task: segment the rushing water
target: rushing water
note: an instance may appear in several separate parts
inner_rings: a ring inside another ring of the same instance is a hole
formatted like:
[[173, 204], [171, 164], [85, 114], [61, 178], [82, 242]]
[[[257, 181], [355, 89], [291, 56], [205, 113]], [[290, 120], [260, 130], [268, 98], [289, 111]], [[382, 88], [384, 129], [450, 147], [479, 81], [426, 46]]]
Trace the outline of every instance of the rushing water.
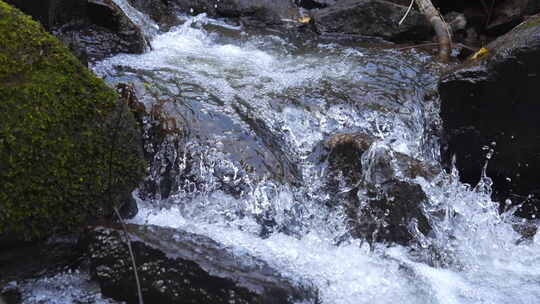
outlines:
[[[59, 273], [51, 277], [44, 277], [30, 280], [20, 283], [12, 283], [5, 287], [6, 290], [15, 289], [21, 293], [21, 302], [30, 304], [65, 304], [74, 303], [113, 304], [118, 302], [105, 298], [101, 294], [98, 284], [90, 280], [89, 276], [86, 272], [82, 272], [78, 271], [68, 271]], [[0, 297], [0, 304], [2, 302]]]
[[[538, 303], [540, 296], [540, 236], [525, 240], [512, 227], [521, 224], [509, 211], [501, 215], [497, 212], [498, 204], [490, 200], [490, 180], [486, 178], [475, 188], [459, 183], [457, 172], [443, 173], [432, 181], [416, 178], [430, 200], [422, 207], [434, 230], [428, 235], [417, 234], [417, 245], [369, 244], [349, 236], [345, 213], [335, 201], [335, 195], [324, 187], [327, 169], [321, 144], [333, 134], [362, 131], [377, 136], [379, 148], [396, 151], [427, 162], [437, 162], [439, 158], [434, 130], [438, 128], [437, 99], [428, 99], [436, 82], [436, 67], [429, 56], [412, 51], [405, 52], [338, 45], [314, 41], [294, 42], [268, 34], [245, 33], [241, 28], [201, 16], [186, 19], [184, 24], [153, 36], [151, 51], [141, 55], [119, 55], [95, 64], [94, 71], [110, 83], [132, 82], [147, 109], [158, 108], [175, 121], [181, 137], [179, 146], [170, 145], [173, 135], [160, 146], [146, 148], [157, 151], [148, 179], [158, 185], [158, 190], [137, 192], [140, 212], [132, 222], [176, 227], [206, 235], [238, 251], [261, 258], [293, 281], [312, 283], [318, 289], [321, 302], [326, 304], [397, 303]], [[172, 166], [168, 178], [161, 176]], [[348, 184], [337, 191], [348, 191]]]

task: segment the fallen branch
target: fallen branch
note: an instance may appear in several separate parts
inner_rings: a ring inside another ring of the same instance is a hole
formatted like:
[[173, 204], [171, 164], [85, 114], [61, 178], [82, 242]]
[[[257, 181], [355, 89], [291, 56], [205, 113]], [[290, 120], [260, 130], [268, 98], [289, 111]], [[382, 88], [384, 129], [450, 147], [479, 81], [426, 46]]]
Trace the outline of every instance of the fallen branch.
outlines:
[[[426, 43], [413, 45], [402, 47], [395, 48], [393, 49], [400, 50], [404, 50], [416, 48], [427, 47], [435, 46], [439, 46], [439, 43], [437, 42], [435, 43]], [[452, 46], [452, 48], [461, 47], [469, 50], [475, 52], [476, 52], [481, 48], [475, 47], [471, 47], [461, 43], [453, 43]]]
[[440, 46], [439, 51], [439, 57], [441, 61], [446, 62], [449, 60], [451, 45], [452, 44], [450, 30], [447, 23], [443, 19], [436, 8], [435, 8], [430, 0], [415, 0], [415, 1], [421, 12], [425, 15], [427, 19], [432, 25], [436, 33], [438, 41]]

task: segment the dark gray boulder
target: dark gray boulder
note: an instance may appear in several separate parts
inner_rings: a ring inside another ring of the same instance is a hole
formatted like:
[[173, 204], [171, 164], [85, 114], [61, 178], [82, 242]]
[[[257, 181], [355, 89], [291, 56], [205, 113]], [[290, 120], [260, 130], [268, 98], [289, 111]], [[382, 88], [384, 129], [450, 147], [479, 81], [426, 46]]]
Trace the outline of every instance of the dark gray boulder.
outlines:
[[18, 8], [38, 21], [49, 31], [70, 48], [79, 60], [85, 64], [120, 53], [141, 53], [149, 46], [140, 28], [130, 20], [128, 16], [112, 1], [104, 0], [45, 0], [41, 1], [9, 0], [8, 3]]
[[[178, 9], [171, 3], [175, 2], [171, 0], [128, 0], [129, 4], [141, 12], [147, 15], [158, 24], [160, 25], [160, 29], [166, 31], [171, 27], [177, 25], [181, 22], [178, 17]], [[203, 3], [206, 1], [193, 1], [193, 3]], [[207, 1], [208, 4], [211, 1]]]
[[540, 16], [530, 18], [507, 34], [487, 45], [488, 55], [467, 62], [442, 76], [438, 86], [441, 99], [441, 115], [444, 129], [442, 151], [442, 155], [447, 167], [450, 167], [452, 156], [456, 156], [456, 165], [460, 172], [462, 181], [473, 185], [478, 182], [487, 156], [494, 150], [486, 173], [494, 182], [495, 197], [499, 199], [514, 198], [514, 203], [526, 202], [517, 214], [528, 217], [540, 216], [538, 199], [540, 174], [540, 140], [537, 133], [540, 128], [540, 121], [537, 114], [540, 110], [537, 87], [540, 82]]
[[227, 16], [236, 17], [243, 16], [255, 13], [259, 10], [264, 10], [268, 12], [268, 14], [274, 14], [283, 17], [287, 15], [292, 9], [293, 11], [296, 7], [291, 0], [259, 0], [255, 1], [251, 0], [233, 0], [229, 1], [220, 1], [217, 5], [216, 9], [219, 14], [223, 16]]
[[[168, 5], [175, 8], [176, 11], [190, 15], [195, 15], [205, 13], [210, 17], [229, 18], [238, 21], [243, 24], [249, 26], [272, 26], [284, 24], [282, 19], [289, 19], [298, 15], [296, 4], [289, 0], [230, 0], [226, 1], [206, 0], [169, 0]], [[135, 1], [145, 1], [143, 0], [132, 0]]]
[[[246, 254], [238, 256], [229, 249], [207, 237], [175, 229], [151, 226], [128, 225], [129, 234], [137, 263], [143, 297], [146, 303], [191, 303], [195, 304], [244, 303], [293, 303], [300, 300], [314, 300], [313, 291], [308, 288], [294, 285], [283, 278], [264, 262]], [[90, 266], [92, 275], [99, 283], [103, 294], [116, 300], [138, 303], [134, 276], [124, 235], [120, 229], [99, 227], [91, 231], [87, 240], [90, 256]]]
[[526, 3], [524, 6], [523, 13], [527, 15], [532, 15], [539, 12], [540, 10], [540, 3], [539, 1], [531, 0], [522, 0], [526, 2]]
[[6, 2], [18, 8], [38, 21], [47, 29], [50, 29], [56, 25], [63, 24], [74, 19], [86, 17], [86, 4], [87, 0], [42, 0], [38, 1], [32, 0], [6, 0]]
[[415, 41], [430, 40], [434, 34], [431, 26], [422, 14], [414, 10], [411, 11], [401, 26], [397, 24], [405, 14], [407, 7], [387, 1], [381, 0], [343, 0], [338, 2], [334, 5], [314, 12], [313, 17], [317, 29], [322, 33], [336, 33], [346, 35], [351, 35], [368, 36], [382, 38], [389, 41], [396, 42]]
[[294, 0], [295, 4], [299, 6], [300, 7], [307, 9], [317, 9], [324, 8], [330, 5], [334, 5], [337, 1], [338, 0]]
[[495, 35], [504, 33], [510, 30], [524, 20], [525, 17], [532, 15], [540, 11], [540, 2], [536, 0], [513, 0], [511, 1], [500, 1], [494, 5], [493, 10], [487, 21], [490, 23], [486, 25], [486, 31]]
[[20, 283], [25, 280], [41, 276], [50, 275], [74, 265], [77, 265], [83, 253], [77, 245], [77, 235], [63, 235], [55, 237], [51, 237], [47, 240], [39, 241], [22, 241], [12, 237], [0, 236], [0, 295], [6, 290], [10, 282], [16, 282]]
[[101, 0], [88, 0], [85, 18], [72, 21], [56, 27], [52, 30], [53, 34], [71, 49], [80, 58], [85, 58], [91, 62], [103, 59], [110, 56], [120, 53], [143, 53], [148, 46], [146, 39], [138, 25], [133, 22], [116, 4], [111, 1]]
[[275, 35], [277, 31], [278, 34], [302, 41], [312, 38], [314, 34], [310, 27], [302, 23], [297, 22], [299, 17], [303, 16], [295, 2], [291, 0], [229, 0], [225, 1], [209, 0], [128, 0], [134, 7], [148, 15], [159, 24], [162, 30], [166, 30], [172, 26], [177, 25], [183, 22], [182, 15], [196, 15], [204, 13], [211, 18], [219, 18], [230, 24], [241, 25], [248, 31], [254, 31], [258, 34], [270, 32]]

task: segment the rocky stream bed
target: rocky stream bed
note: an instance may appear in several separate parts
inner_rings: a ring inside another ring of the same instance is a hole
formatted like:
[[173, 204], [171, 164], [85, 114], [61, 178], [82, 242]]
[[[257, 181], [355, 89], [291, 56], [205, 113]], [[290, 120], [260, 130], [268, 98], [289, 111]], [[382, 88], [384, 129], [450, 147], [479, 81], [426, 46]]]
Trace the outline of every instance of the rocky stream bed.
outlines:
[[[465, 60], [458, 59], [463, 48], [457, 47], [451, 64], [438, 63], [432, 49], [412, 48], [402, 43], [426, 43], [434, 37], [430, 25], [414, 10], [402, 26], [396, 26], [409, 1], [356, 0], [328, 1], [203, 1], [87, 0], [82, 4], [46, 0], [48, 11], [9, 0], [31, 14], [70, 48], [81, 62], [118, 93], [140, 128], [139, 150], [128, 150], [146, 159], [147, 168], [137, 187], [123, 186], [117, 195], [123, 202], [122, 214], [128, 223], [126, 231], [118, 221], [100, 218], [73, 234], [58, 233], [43, 242], [26, 242], [0, 237], [0, 302], [33, 304], [94, 303], [140, 303], [127, 242], [131, 242], [145, 303], [291, 303], [300, 304], [419, 303], [536, 303], [540, 297], [540, 237], [537, 233], [537, 182], [540, 172], [536, 87], [540, 65], [540, 17], [531, 15], [540, 10], [532, 1], [522, 1], [521, 11], [504, 19], [505, 6], [497, 6], [480, 34], [493, 37], [485, 50]], [[473, 35], [467, 26], [457, 29], [463, 41]], [[476, 22], [471, 11], [459, 12], [471, 22]], [[68, 4], [75, 19], [62, 13]], [[0, 0], [0, 16], [8, 10]], [[2, 136], [0, 147], [9, 152]], [[499, 37], [505, 26], [512, 31]], [[119, 128], [127, 130], [130, 120]]]

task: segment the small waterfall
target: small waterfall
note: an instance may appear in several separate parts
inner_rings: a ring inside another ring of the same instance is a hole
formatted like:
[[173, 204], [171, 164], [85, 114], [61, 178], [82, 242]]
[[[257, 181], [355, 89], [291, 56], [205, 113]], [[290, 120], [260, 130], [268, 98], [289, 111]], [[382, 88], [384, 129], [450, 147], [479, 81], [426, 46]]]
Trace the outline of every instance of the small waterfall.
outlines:
[[[178, 147], [164, 143], [157, 147], [150, 179], [160, 188], [167, 183], [167, 192], [154, 195], [136, 193], [140, 212], [131, 222], [172, 227], [206, 235], [238, 252], [260, 258], [295, 282], [309, 282], [318, 288], [323, 304], [398, 303], [523, 303], [537, 303], [540, 298], [540, 236], [525, 239], [513, 229], [523, 223], [509, 212], [498, 214], [498, 203], [491, 201], [489, 179], [476, 188], [459, 183], [458, 172], [442, 173], [430, 181], [418, 176], [414, 181], [422, 187], [428, 198], [422, 209], [433, 229], [425, 235], [416, 230], [416, 244], [408, 246], [368, 242], [351, 237], [348, 214], [338, 196], [360, 185], [339, 185], [337, 193], [327, 189], [327, 152], [323, 151], [323, 142], [334, 134], [360, 131], [375, 136], [378, 147], [429, 162], [438, 162], [438, 141], [432, 138], [432, 130], [439, 122], [436, 102], [425, 103], [423, 97], [436, 84], [436, 74], [427, 64], [432, 58], [421, 53], [351, 47], [314, 42], [297, 44], [275, 36], [247, 34], [240, 28], [200, 15], [165, 33], [158, 33], [158, 27], [124, 0], [114, 0], [153, 39], [151, 51], [141, 55], [119, 55], [96, 64], [93, 70], [110, 83], [133, 82], [143, 103], [150, 109], [158, 104], [167, 116], [174, 118], [184, 134]], [[360, 163], [370, 165], [370, 154], [366, 153]], [[173, 172], [172, 176], [162, 176], [163, 172]]]
[[145, 38], [150, 41], [151, 39], [159, 33], [159, 25], [155, 23], [152, 19], [147, 16], [131, 6], [127, 0], [112, 0], [126, 15], [132, 22], [140, 28]]

